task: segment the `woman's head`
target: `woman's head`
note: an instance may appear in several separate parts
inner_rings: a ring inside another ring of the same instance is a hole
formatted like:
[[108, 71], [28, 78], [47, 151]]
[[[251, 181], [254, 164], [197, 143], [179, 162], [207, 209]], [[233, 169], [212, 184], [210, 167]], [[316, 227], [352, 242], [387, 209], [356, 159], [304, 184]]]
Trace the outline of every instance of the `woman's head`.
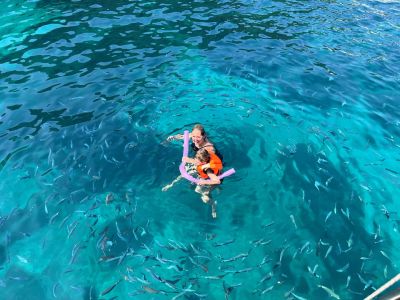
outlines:
[[195, 157], [202, 163], [209, 163], [211, 158], [209, 152], [205, 149], [199, 149], [197, 152]]
[[192, 139], [192, 141], [196, 144], [202, 144], [207, 138], [207, 136], [203, 126], [199, 124], [196, 124], [193, 128], [191, 135]]

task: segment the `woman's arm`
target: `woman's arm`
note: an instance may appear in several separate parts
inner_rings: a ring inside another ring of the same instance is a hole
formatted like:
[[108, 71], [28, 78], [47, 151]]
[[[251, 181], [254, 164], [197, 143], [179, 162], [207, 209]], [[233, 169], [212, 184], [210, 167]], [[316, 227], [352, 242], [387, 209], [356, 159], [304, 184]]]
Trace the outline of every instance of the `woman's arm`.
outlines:
[[203, 170], [203, 171], [209, 168], [210, 168], [210, 163], [206, 163], [208, 164], [201, 165], [201, 167]]
[[167, 138], [167, 141], [180, 140], [184, 139], [184, 135], [180, 134], [175, 134], [177, 135], [172, 135]]
[[[179, 140], [183, 140], [184, 139], [184, 135], [182, 134], [175, 134], [177, 135], [172, 135], [167, 138], [167, 141]], [[189, 133], [189, 138], [191, 138], [191, 133]]]

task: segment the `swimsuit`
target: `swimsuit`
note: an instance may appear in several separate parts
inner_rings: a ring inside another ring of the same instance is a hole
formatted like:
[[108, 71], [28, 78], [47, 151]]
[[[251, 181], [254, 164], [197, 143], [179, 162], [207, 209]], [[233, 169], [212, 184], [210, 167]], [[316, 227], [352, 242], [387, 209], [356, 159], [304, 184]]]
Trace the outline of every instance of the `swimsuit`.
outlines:
[[214, 144], [209, 143], [201, 147], [197, 147], [193, 142], [191, 145], [192, 150], [196, 153], [199, 150], [203, 148], [205, 148], [211, 146], [214, 148], [215, 152], [215, 154], [219, 157], [223, 164], [223, 157], [221, 153], [212, 145]]

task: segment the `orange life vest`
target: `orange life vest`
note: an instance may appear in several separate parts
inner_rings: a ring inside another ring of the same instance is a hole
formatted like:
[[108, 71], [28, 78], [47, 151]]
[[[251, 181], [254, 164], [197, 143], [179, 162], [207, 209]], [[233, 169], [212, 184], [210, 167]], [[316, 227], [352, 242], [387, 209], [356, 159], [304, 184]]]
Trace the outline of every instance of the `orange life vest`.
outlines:
[[[209, 152], [210, 156], [210, 160], [209, 165], [210, 163], [210, 168], [216, 176], [217, 175], [218, 175], [220, 171], [221, 171], [223, 167], [221, 159], [215, 154], [213, 152]], [[207, 179], [208, 177], [208, 176], [204, 171], [202, 167], [202, 165], [198, 165], [197, 168], [197, 170], [201, 178]]]

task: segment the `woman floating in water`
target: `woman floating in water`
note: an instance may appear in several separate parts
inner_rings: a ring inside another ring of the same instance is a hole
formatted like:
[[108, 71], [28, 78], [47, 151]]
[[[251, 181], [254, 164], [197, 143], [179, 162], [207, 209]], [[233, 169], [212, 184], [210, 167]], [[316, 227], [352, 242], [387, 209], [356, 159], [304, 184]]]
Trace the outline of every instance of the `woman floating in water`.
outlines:
[[[217, 177], [222, 169], [222, 162], [214, 146], [209, 140], [202, 125], [198, 124], [194, 126], [194, 127], [190, 136], [192, 139], [192, 143], [191, 147], [196, 154], [195, 158], [183, 157], [182, 160], [183, 162], [191, 165], [188, 170], [189, 175], [197, 173], [201, 179], [198, 184], [195, 190], [196, 192], [201, 194], [201, 198], [204, 203], [210, 203], [212, 208], [212, 214], [213, 218], [216, 218], [216, 202], [212, 199], [210, 194], [216, 185], [220, 184], [221, 180]], [[182, 178], [181, 174], [170, 184], [163, 187], [162, 191], [166, 191]], [[182, 134], [167, 137], [167, 141], [180, 140], [184, 138]]]

